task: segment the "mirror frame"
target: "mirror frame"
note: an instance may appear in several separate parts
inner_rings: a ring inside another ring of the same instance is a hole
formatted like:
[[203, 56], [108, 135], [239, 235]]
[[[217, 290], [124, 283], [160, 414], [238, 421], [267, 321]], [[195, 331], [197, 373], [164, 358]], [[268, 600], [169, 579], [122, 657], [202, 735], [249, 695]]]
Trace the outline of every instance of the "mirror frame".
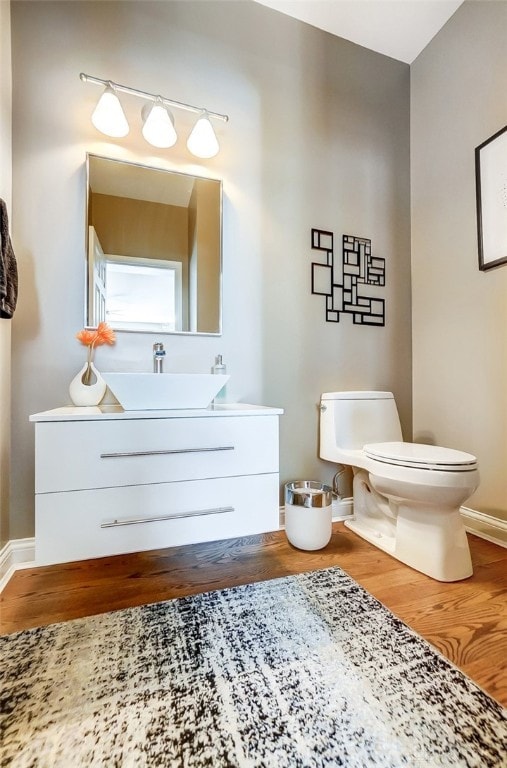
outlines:
[[215, 178], [197, 175], [160, 167], [147, 165], [139, 162], [110, 157], [87, 152], [86, 157], [85, 243], [85, 252], [84, 313], [84, 328], [96, 328], [89, 323], [88, 311], [89, 293], [90, 288], [89, 281], [89, 208], [90, 186], [90, 159], [105, 160], [133, 166], [147, 170], [151, 170], [176, 175], [217, 182], [219, 186], [220, 203], [219, 208], [220, 223], [219, 230], [219, 246], [220, 250], [219, 257], [218, 294], [219, 304], [218, 331], [154, 331], [143, 329], [114, 329], [118, 332], [133, 333], [156, 334], [188, 336], [209, 336], [214, 337], [222, 335], [223, 330], [223, 180]]

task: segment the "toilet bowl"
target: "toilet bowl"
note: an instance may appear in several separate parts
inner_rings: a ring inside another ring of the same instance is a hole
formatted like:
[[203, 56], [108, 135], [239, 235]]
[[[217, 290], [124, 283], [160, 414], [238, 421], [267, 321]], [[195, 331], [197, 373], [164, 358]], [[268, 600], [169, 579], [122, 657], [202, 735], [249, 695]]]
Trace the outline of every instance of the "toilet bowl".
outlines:
[[469, 577], [473, 573], [467, 537], [460, 513], [460, 507], [479, 485], [479, 476], [476, 459], [472, 454], [436, 446], [403, 442], [397, 408], [391, 392], [336, 392], [322, 394], [320, 410], [320, 458], [351, 467], [354, 475], [353, 486], [354, 518], [344, 524], [363, 538], [404, 563], [440, 581], [455, 581]]

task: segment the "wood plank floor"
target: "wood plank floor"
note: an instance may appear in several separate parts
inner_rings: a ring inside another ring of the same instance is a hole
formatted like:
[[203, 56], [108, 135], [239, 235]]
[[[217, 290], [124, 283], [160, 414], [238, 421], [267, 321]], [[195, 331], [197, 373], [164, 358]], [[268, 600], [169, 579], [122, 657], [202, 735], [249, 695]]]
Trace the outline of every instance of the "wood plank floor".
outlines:
[[469, 536], [475, 574], [468, 580], [448, 584], [435, 581], [411, 569], [359, 538], [340, 523], [335, 523], [330, 544], [324, 549], [314, 553], [298, 551], [289, 545], [283, 531], [244, 538], [17, 571], [6, 587], [0, 599], [0, 632], [4, 634], [42, 625], [235, 585], [264, 580], [335, 565], [339, 565], [402, 620], [431, 643], [503, 705], [507, 707], [507, 550], [474, 536]]

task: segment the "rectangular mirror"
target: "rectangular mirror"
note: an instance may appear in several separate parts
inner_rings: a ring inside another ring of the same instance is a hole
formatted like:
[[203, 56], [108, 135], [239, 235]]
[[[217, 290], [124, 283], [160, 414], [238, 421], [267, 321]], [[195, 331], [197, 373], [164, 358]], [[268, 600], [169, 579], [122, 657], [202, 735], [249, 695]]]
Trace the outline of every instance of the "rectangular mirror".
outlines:
[[115, 330], [146, 332], [220, 335], [221, 331], [222, 213], [222, 185], [220, 181], [87, 154], [87, 239], [86, 302], [85, 325], [95, 327], [104, 320]]

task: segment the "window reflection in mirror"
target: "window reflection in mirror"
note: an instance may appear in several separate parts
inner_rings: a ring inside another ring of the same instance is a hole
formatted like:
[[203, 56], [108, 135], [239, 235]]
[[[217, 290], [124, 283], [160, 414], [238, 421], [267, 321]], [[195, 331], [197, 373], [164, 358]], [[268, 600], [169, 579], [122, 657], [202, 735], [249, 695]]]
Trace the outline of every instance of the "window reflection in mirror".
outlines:
[[104, 319], [116, 330], [176, 333], [221, 334], [221, 210], [222, 185], [219, 180], [208, 179], [96, 156], [87, 155], [88, 196], [87, 201], [88, 231], [88, 250], [86, 325], [94, 326]]

